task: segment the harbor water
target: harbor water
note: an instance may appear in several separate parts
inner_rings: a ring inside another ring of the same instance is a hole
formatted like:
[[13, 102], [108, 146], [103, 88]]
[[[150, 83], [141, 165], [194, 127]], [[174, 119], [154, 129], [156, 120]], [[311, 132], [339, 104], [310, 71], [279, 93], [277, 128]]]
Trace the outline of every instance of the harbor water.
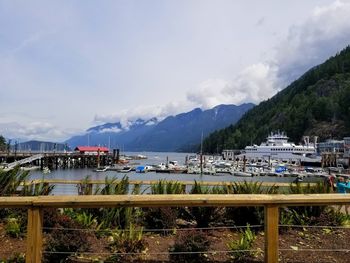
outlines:
[[[53, 179], [66, 180], [82, 180], [88, 176], [92, 180], [103, 180], [107, 177], [121, 179], [126, 176], [131, 180], [157, 181], [162, 179], [166, 180], [181, 181], [214, 182], [235, 182], [242, 181], [277, 182], [290, 183], [296, 180], [292, 177], [263, 176], [243, 177], [235, 176], [228, 174], [205, 175], [197, 174], [180, 174], [158, 173], [155, 172], [139, 173], [134, 172], [124, 173], [113, 171], [97, 172], [90, 168], [76, 169], [70, 168], [72, 169], [63, 169], [51, 170], [50, 173], [44, 173], [40, 170], [32, 171], [30, 173], [30, 180], [41, 179], [45, 179], [49, 180]], [[147, 156], [147, 159], [135, 160], [131, 160], [128, 165], [136, 166], [137, 165], [156, 165], [161, 163], [165, 163], [167, 159], [170, 161], [177, 161], [180, 165], [185, 163], [186, 156], [193, 155], [188, 153], [179, 153], [169, 152], [165, 153], [153, 152], [143, 152], [139, 154]], [[77, 195], [77, 186], [74, 184], [56, 184], [53, 193], [55, 195]], [[303, 182], [315, 182], [315, 178], [305, 178]], [[136, 155], [140, 153], [124, 153], [127, 155]], [[142, 189], [147, 191], [146, 186]]]

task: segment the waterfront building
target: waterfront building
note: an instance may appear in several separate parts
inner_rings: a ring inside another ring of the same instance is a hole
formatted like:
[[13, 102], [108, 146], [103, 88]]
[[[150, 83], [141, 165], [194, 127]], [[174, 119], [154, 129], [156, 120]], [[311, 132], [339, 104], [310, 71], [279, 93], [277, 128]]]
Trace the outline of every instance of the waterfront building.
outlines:
[[344, 157], [349, 158], [350, 158], [350, 137], [344, 137]]
[[105, 147], [93, 146], [79, 146], [75, 148], [75, 152], [79, 152], [80, 154], [89, 155], [98, 155], [98, 152], [100, 155], [104, 155], [109, 153], [109, 148]]
[[327, 152], [338, 153], [344, 153], [344, 140], [336, 140], [330, 139], [323, 142], [321, 142], [317, 144], [317, 153], [320, 154]]

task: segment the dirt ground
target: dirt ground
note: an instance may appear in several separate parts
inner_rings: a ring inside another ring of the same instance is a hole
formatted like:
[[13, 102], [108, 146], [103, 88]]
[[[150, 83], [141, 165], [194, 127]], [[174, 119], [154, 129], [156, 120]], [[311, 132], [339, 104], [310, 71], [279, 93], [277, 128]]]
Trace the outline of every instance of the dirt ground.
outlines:
[[[289, 229], [281, 228], [279, 236], [279, 262], [288, 263], [327, 263], [338, 262], [336, 263], [350, 262], [350, 229], [312, 228], [299, 228]], [[134, 260], [133, 262], [169, 262], [169, 257], [168, 253], [169, 249], [174, 243], [174, 235], [163, 236], [158, 234], [149, 233], [145, 233], [144, 238], [147, 244], [147, 248], [144, 253], [140, 258]], [[230, 256], [222, 251], [228, 251], [227, 242], [230, 240], [239, 238], [237, 232], [225, 229], [209, 231], [207, 233], [211, 243], [210, 251], [215, 252], [206, 254], [208, 262], [230, 262]], [[5, 259], [16, 253], [24, 253], [26, 245], [25, 238], [12, 238], [7, 236], [4, 229], [4, 226], [0, 224], [0, 259]], [[258, 232], [253, 249], [259, 250], [254, 257], [242, 262], [254, 262], [256, 263], [264, 261], [264, 236], [263, 232]], [[108, 253], [107, 242], [105, 239], [97, 239], [93, 237], [86, 241], [92, 244], [91, 252], [102, 253]], [[76, 262], [93, 262], [91, 261], [81, 260]], [[160, 255], [156, 253], [164, 253]]]

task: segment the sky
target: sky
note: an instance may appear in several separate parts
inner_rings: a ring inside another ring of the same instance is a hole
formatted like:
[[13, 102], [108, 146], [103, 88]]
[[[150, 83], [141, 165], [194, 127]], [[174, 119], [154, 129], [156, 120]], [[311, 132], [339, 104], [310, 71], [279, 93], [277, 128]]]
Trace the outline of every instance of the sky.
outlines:
[[0, 0], [0, 133], [6, 137], [21, 140], [36, 139], [54, 141], [63, 141], [73, 135], [82, 134], [89, 127], [107, 122], [113, 122], [155, 117], [162, 118], [197, 108], [208, 109], [220, 104], [240, 104], [248, 102], [258, 103], [274, 95], [310, 68], [324, 61], [350, 44], [350, 0], [166, 0], [102, 0], [54, 0], [48, 1]]

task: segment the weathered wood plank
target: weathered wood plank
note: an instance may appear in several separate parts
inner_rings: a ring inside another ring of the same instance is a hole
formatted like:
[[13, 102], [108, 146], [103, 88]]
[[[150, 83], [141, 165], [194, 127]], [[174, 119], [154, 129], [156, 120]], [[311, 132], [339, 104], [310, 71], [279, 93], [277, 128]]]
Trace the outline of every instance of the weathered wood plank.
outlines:
[[23, 208], [31, 206], [34, 199], [36, 199], [36, 197], [21, 197], [14, 196], [10, 197], [0, 197], [0, 207], [3, 208], [8, 208], [19, 207]]
[[265, 207], [265, 262], [268, 263], [278, 263], [278, 231], [279, 211], [279, 207], [276, 205], [268, 205], [266, 206]]
[[238, 195], [195, 195], [185, 194], [183, 195], [118, 195], [106, 196], [102, 195], [78, 196], [41, 196], [34, 199], [32, 204], [35, 206], [56, 207], [103, 207], [126, 206], [144, 207], [165, 206], [262, 206], [270, 204], [274, 204], [282, 206], [295, 205], [305, 206], [314, 205], [350, 204], [350, 195], [338, 194], [288, 195], [248, 195], [242, 194]]
[[43, 214], [42, 209], [36, 207], [34, 208], [29, 208], [28, 211], [28, 217], [27, 234], [26, 263], [34, 263], [41, 262], [42, 256], [42, 234], [43, 218]]
[[178, 195], [113, 195], [65, 196], [49, 196], [27, 197], [0, 197], [0, 207], [27, 207], [34, 206], [57, 207], [100, 207], [123, 206], [200, 206], [263, 206], [269, 204], [274, 204], [282, 206], [295, 205], [305, 206], [314, 205], [325, 205], [350, 204], [350, 195], [342, 194], [313, 194], [305, 195], [297, 194], [285, 195], [281, 194], [275, 195], [240, 194], [228, 195], [221, 194], [213, 195], [205, 195], [180, 194]]

